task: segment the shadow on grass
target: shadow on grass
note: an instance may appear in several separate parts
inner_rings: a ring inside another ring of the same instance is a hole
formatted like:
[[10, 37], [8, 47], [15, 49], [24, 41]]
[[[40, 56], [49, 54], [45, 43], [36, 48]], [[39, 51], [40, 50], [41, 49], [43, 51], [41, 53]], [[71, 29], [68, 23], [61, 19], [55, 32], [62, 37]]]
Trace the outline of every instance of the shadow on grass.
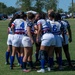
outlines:
[[[64, 68], [61, 70], [58, 69], [58, 66], [56, 61], [54, 61], [54, 69], [51, 71], [75, 71], [75, 60], [72, 60], [71, 62], [73, 66], [69, 66], [67, 60], [63, 60], [62, 67]], [[34, 63], [34, 66], [36, 66], [38, 70], [39, 68], [40, 70], [40, 62], [38, 63]], [[47, 63], [46, 66], [47, 68]]]

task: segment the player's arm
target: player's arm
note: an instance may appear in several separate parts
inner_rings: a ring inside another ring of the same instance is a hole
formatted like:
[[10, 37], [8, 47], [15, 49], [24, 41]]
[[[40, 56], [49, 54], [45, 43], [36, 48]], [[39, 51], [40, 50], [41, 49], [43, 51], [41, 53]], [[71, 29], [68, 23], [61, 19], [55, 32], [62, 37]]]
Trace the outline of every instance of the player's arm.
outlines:
[[71, 30], [70, 25], [66, 28], [68, 29], [69, 41], [70, 42], [72, 42], [72, 34]]
[[41, 24], [38, 24], [37, 28], [38, 26], [37, 35], [36, 40], [38, 44], [39, 41], [38, 40], [41, 34], [41, 30], [42, 26]]
[[61, 29], [60, 27], [62, 35], [64, 42], [65, 44], [65, 39], [64, 30], [64, 26], [62, 22], [61, 23]]
[[14, 31], [15, 29], [15, 24], [13, 23], [12, 23], [11, 27], [13, 34], [16, 32]]
[[27, 35], [30, 37], [32, 44], [34, 43], [31, 31], [31, 27], [27, 27]]

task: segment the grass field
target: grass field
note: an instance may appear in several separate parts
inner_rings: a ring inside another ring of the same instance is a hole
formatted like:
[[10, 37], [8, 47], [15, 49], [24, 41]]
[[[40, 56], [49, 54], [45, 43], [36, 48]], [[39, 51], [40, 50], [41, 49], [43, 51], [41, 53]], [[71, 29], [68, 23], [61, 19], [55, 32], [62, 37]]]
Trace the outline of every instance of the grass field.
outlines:
[[[7, 29], [9, 21], [8, 20], [6, 21], [0, 21], [0, 75], [39, 75], [37, 74], [42, 75], [75, 75], [75, 70], [67, 67], [64, 67], [66, 68], [62, 71], [55, 71], [47, 72], [43, 74], [44, 73], [37, 73], [36, 71], [32, 71], [28, 73], [26, 73], [22, 72], [22, 71], [18, 66], [13, 69], [15, 70], [10, 70], [10, 69], [9, 65], [5, 65], [5, 54], [7, 47], [6, 40], [7, 42]], [[70, 53], [73, 65], [75, 64], [75, 49], [74, 51], [75, 47], [75, 43], [74, 45], [75, 41], [75, 32], [74, 34], [75, 30], [75, 25], [74, 27], [75, 23], [75, 19], [70, 19], [68, 20], [71, 26], [73, 39], [73, 42], [69, 44]], [[63, 52], [63, 60], [65, 60], [65, 57]], [[18, 61], [15, 61], [15, 65], [16, 63]], [[33, 57], [34, 57], [34, 56], [33, 55]]]

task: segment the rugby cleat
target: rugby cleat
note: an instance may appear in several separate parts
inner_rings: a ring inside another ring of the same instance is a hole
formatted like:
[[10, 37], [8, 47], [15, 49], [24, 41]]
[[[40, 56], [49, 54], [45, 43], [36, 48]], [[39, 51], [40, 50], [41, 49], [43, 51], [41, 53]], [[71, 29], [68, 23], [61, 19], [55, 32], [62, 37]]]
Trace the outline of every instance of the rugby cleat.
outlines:
[[40, 73], [45, 73], [45, 69], [41, 69], [36, 71], [39, 73], [42, 72]]

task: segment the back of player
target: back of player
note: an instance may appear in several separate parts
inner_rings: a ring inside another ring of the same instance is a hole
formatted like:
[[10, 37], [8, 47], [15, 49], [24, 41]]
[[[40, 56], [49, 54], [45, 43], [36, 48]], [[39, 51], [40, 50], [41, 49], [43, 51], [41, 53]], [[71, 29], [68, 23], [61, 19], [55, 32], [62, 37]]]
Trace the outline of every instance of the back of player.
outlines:
[[72, 42], [72, 35], [69, 23], [67, 22], [69, 21], [63, 20], [60, 21], [63, 23], [64, 27], [64, 37], [65, 41], [63, 43], [63, 49], [65, 53], [65, 55], [69, 64], [70, 67], [72, 67], [71, 59], [70, 56], [68, 43], [71, 42]]
[[[37, 44], [39, 42], [39, 37], [41, 35], [43, 36], [41, 37], [41, 46], [40, 47], [39, 55], [40, 55], [41, 69], [36, 72], [42, 72], [43, 73], [45, 72], [45, 62], [46, 62], [46, 60], [48, 58], [50, 59], [52, 57], [53, 49], [55, 44], [55, 38], [54, 38], [54, 35], [52, 33], [50, 33], [50, 24], [49, 23], [47, 23], [47, 21], [45, 20], [45, 15], [42, 12], [41, 19], [40, 20], [38, 20], [37, 25], [38, 25], [37, 39], [36, 40], [37, 40]], [[49, 60], [48, 64], [50, 65], [49, 61], [50, 62], [50, 60]], [[49, 68], [49, 71], [50, 71], [50, 68]], [[51, 52], [51, 54], [49, 54]], [[48, 56], [47, 55], [48, 54]], [[53, 47], [52, 46], [53, 46]], [[47, 52], [48, 51], [48, 52]], [[50, 66], [49, 66], [50, 67]]]
[[25, 33], [24, 29], [25, 23], [24, 18], [27, 16], [23, 15], [24, 16], [18, 15], [18, 19], [15, 19], [13, 22], [11, 27], [14, 35], [14, 39], [12, 43], [13, 48], [12, 51], [11, 59], [10, 68], [13, 69], [14, 55], [15, 57], [16, 49], [17, 51], [19, 47], [22, 48], [23, 47], [22, 43], [22, 39]]

